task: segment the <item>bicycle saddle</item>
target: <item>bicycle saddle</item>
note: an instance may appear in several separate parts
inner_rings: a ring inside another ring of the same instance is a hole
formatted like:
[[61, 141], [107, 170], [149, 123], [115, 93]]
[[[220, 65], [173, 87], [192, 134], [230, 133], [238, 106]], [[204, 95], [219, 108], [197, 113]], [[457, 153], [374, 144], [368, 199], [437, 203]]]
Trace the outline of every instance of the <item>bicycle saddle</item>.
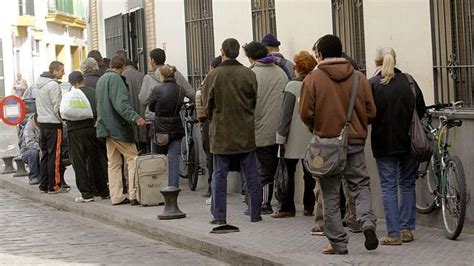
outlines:
[[462, 124], [462, 120], [454, 118], [449, 118], [447, 121], [447, 125], [450, 127], [460, 127]]

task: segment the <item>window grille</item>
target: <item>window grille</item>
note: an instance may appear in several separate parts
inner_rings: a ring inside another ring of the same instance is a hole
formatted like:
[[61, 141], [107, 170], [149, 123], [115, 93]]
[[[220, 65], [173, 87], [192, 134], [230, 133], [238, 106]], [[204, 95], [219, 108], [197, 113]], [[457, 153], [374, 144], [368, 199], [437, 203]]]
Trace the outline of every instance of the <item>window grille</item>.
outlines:
[[474, 107], [473, 98], [474, 85], [473, 81], [474, 77], [474, 60], [473, 55], [474, 51], [473, 38], [473, 28], [474, 0], [431, 0], [431, 12], [433, 55], [433, 69], [435, 93], [435, 100], [444, 103], [454, 101], [463, 100], [466, 107]]
[[334, 35], [338, 36], [341, 40], [344, 52], [355, 60], [360, 70], [365, 73], [366, 67], [365, 45], [363, 11], [363, 0], [332, 0], [333, 27], [334, 31]]
[[254, 41], [261, 41], [264, 36], [268, 34], [272, 34], [277, 37], [276, 25], [275, 4], [275, 0], [251, 0], [252, 10], [253, 37]]
[[124, 49], [124, 44], [123, 46], [124, 41], [122, 19], [122, 15], [121, 14], [111, 17], [105, 19], [105, 33], [106, 53], [106, 57], [110, 58], [116, 51]]
[[212, 0], [185, 0], [185, 15], [186, 35], [187, 53], [188, 75], [188, 79], [193, 88], [198, 88], [208, 71], [210, 62], [215, 56], [214, 46]]

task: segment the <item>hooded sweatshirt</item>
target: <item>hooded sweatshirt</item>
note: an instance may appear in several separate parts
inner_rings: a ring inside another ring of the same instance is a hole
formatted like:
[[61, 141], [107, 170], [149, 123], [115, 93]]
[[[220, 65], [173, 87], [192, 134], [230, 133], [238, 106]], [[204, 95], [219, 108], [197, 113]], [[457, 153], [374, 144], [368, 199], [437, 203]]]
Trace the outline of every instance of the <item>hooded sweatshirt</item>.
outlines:
[[61, 89], [59, 83], [50, 72], [43, 72], [37, 80], [36, 85], [38, 90], [38, 94], [36, 100], [36, 105], [38, 117], [38, 121], [42, 126], [46, 126], [50, 125], [56, 127], [63, 124], [59, 113], [60, 104], [62, 96]]
[[[353, 85], [353, 80], [352, 76], [355, 70], [351, 64], [344, 58], [330, 58], [320, 62], [317, 68], [307, 75], [303, 83], [300, 96], [300, 102], [299, 113], [304, 124], [316, 135], [323, 138], [332, 138], [338, 136], [344, 125]], [[349, 144], [364, 144], [367, 137], [367, 127], [375, 117], [376, 109], [371, 89], [367, 80], [363, 74], [359, 74], [359, 89], [354, 108], [349, 129]]]

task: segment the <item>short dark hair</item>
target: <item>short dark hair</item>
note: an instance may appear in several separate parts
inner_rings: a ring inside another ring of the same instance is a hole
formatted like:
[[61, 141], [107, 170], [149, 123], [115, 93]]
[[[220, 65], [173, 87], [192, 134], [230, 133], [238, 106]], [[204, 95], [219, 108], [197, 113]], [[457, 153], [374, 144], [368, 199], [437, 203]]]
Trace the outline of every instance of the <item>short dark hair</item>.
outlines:
[[267, 56], [268, 52], [268, 51], [265, 45], [259, 42], [253, 41], [243, 47], [245, 52], [246, 56], [254, 60], [258, 60]]
[[324, 58], [328, 58], [341, 57], [342, 55], [342, 44], [340, 40], [337, 36], [330, 34], [329, 34], [322, 37], [317, 41], [313, 47], [313, 51], [321, 53], [322, 57]]
[[92, 50], [88, 53], [87, 57], [90, 58], [92, 58], [96, 60], [98, 64], [100, 64], [104, 61], [103, 60], [101, 53], [97, 50]]
[[163, 65], [165, 63], [166, 59], [166, 55], [164, 50], [159, 48], [155, 48], [157, 49], [153, 49], [150, 53], [149, 52], [150, 58], [154, 60], [155, 64], [159, 65]]
[[123, 68], [124, 67], [126, 63], [126, 59], [119, 55], [116, 54], [112, 56], [110, 64], [110, 68], [117, 69]]
[[225, 56], [229, 58], [234, 59], [238, 57], [240, 48], [240, 44], [239, 43], [236, 39], [232, 38], [227, 38], [229, 39], [224, 40], [221, 48]]
[[57, 61], [52, 61], [49, 66], [49, 72], [52, 73], [56, 70], [60, 69], [59, 68], [64, 66], [65, 65], [61, 62]]

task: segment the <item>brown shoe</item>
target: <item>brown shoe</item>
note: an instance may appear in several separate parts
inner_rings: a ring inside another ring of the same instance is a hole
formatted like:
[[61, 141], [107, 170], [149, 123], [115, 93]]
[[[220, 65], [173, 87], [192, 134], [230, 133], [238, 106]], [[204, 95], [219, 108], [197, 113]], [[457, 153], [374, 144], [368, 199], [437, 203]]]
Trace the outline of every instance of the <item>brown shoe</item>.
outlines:
[[411, 231], [407, 229], [403, 229], [402, 231], [401, 229], [401, 241], [404, 242], [410, 242], [414, 240], [414, 236], [412, 232]]
[[311, 230], [311, 235], [320, 236], [325, 236], [324, 231], [319, 225], [315, 225]]
[[379, 241], [381, 245], [400, 245], [402, 244], [401, 239], [400, 237], [395, 237], [385, 236], [379, 239], [381, 240]]
[[273, 218], [281, 218], [294, 217], [295, 215], [295, 213], [291, 212], [279, 211], [277, 211], [273, 213], [270, 216]]
[[328, 246], [322, 250], [322, 254], [331, 255], [341, 255], [348, 254], [348, 250], [337, 250], [335, 249], [330, 245]]

